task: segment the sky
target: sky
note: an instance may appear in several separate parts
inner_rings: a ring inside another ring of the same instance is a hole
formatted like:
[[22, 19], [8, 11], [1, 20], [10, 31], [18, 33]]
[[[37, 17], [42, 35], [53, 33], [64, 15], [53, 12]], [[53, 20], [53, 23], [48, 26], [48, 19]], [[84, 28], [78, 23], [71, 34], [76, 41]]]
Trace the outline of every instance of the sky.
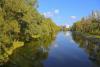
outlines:
[[83, 17], [87, 16], [94, 10], [100, 10], [100, 0], [38, 0], [39, 5], [38, 10], [38, 11], [46, 17], [48, 17], [52, 19], [57, 25], [67, 25], [67, 26], [71, 25], [75, 22], [79, 20]]

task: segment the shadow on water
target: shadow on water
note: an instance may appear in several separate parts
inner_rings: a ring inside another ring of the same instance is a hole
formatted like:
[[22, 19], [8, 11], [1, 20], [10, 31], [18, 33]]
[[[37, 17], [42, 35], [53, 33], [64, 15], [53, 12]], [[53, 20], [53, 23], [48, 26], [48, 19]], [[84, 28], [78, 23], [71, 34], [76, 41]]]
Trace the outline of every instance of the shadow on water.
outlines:
[[47, 35], [43, 36], [43, 38], [35, 40], [31, 42], [25, 43], [26, 44], [22, 47], [18, 48], [15, 50], [14, 50], [12, 55], [8, 57], [10, 58], [9, 59], [8, 62], [1, 66], [2, 67], [44, 67], [42, 61], [46, 59], [47, 59], [48, 55], [49, 47], [50, 45], [51, 47], [50, 42], [51, 44], [54, 39], [54, 37], [52, 36], [45, 36]]
[[74, 41], [78, 44], [80, 48], [83, 48], [88, 55], [89, 59], [93, 62], [95, 66], [100, 67], [100, 39], [92, 37], [84, 36], [85, 35], [77, 32], [73, 32], [72, 35]]

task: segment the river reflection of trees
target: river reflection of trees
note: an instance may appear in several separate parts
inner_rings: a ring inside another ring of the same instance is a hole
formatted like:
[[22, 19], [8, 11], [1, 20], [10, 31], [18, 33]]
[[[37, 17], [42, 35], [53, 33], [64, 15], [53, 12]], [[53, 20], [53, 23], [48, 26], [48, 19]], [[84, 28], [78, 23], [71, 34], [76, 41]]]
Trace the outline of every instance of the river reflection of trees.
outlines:
[[81, 34], [77, 32], [73, 32], [72, 35], [74, 41], [79, 44], [79, 47], [83, 48], [86, 52], [88, 54], [89, 58], [92, 62], [95, 62], [93, 63], [99, 66], [100, 66], [100, 39], [99, 39], [92, 37], [84, 36], [84, 34]]
[[44, 36], [43, 37], [43, 38], [38, 39], [28, 43], [24, 43], [26, 44], [24, 46], [19, 48], [15, 50], [14, 51], [12, 55], [8, 57], [10, 58], [8, 62], [1, 67], [44, 67], [42, 62], [48, 57], [49, 46], [52, 46], [50, 45], [54, 39], [54, 36], [49, 36], [51, 35], [47, 36], [46, 35]]

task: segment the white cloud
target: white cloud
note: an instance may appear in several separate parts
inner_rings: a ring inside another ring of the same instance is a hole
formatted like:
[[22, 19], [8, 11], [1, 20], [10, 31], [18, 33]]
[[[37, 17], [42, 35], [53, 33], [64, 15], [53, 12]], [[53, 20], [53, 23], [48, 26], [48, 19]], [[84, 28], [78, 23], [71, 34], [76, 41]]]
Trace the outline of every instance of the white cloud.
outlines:
[[54, 12], [55, 14], [59, 14], [60, 10], [59, 12], [59, 9], [55, 9]]
[[46, 17], [52, 17], [53, 15], [53, 13], [51, 12], [46, 12], [42, 14]]
[[70, 16], [71, 19], [76, 19], [78, 17], [74, 16]]
[[54, 9], [56, 10], [44, 12], [43, 15], [48, 18], [48, 17], [52, 17], [58, 15], [60, 11], [58, 10], [60, 9]]

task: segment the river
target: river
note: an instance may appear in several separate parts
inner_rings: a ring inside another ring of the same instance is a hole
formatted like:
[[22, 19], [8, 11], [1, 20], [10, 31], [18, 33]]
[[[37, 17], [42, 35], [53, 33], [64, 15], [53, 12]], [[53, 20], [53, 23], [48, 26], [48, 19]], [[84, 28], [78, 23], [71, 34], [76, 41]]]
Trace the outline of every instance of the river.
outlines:
[[69, 31], [67, 32], [59, 32], [54, 39], [50, 38], [46, 38], [45, 40], [41, 39], [43, 40], [38, 40], [28, 43], [26, 43], [26, 45], [22, 47], [15, 50], [14, 51], [12, 55], [8, 57], [10, 58], [8, 62], [1, 67], [100, 67], [100, 40], [97, 39], [93, 40], [95, 39], [90, 39], [83, 36], [77, 33], [73, 33]]

